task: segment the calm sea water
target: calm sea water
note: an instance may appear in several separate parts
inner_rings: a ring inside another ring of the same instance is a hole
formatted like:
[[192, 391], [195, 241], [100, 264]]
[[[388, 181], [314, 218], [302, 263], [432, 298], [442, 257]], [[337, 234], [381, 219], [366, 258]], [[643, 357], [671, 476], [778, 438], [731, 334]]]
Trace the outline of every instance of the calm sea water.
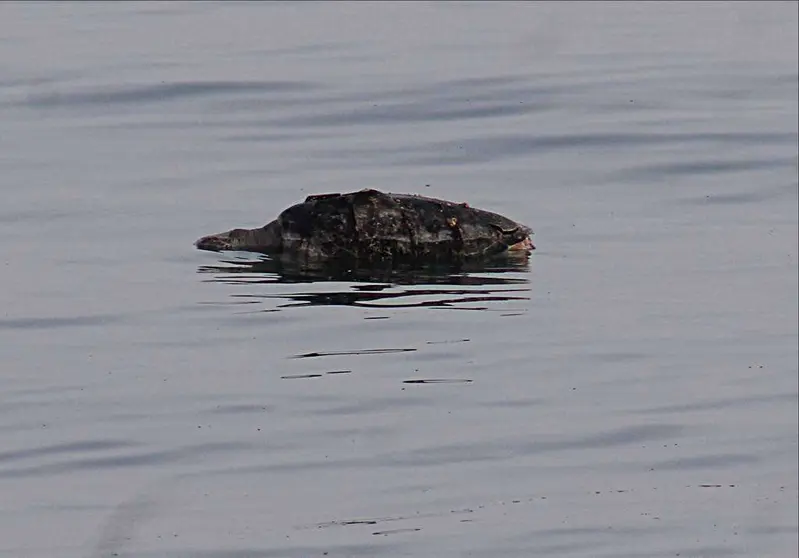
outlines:
[[[0, 369], [0, 555], [17, 558], [180, 557], [785, 557], [797, 554], [797, 89], [797, 7], [795, 3], [158, 3], [4, 3], [0, 8]], [[309, 194], [366, 188], [433, 195], [500, 212], [534, 227], [537, 250], [527, 264], [436, 275], [300, 278], [243, 254], [196, 252], [195, 238], [235, 226], [258, 227]]]

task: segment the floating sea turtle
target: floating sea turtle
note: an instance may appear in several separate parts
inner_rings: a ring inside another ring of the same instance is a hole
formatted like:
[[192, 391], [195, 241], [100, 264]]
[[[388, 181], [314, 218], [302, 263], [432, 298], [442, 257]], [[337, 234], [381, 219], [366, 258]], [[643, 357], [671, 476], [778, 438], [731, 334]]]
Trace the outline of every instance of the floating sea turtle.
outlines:
[[474, 208], [464, 203], [457, 203], [415, 195], [384, 193], [370, 188], [356, 192], [314, 195], [282, 212], [275, 220], [260, 228], [252, 229], [237, 229], [201, 238], [195, 244], [199, 249], [215, 251], [238, 250], [257, 252], [309, 261], [327, 261], [345, 258], [357, 262], [413, 263], [418, 262], [454, 262], [486, 258], [510, 250], [529, 251], [535, 249], [530, 239], [531, 229], [495, 213]]

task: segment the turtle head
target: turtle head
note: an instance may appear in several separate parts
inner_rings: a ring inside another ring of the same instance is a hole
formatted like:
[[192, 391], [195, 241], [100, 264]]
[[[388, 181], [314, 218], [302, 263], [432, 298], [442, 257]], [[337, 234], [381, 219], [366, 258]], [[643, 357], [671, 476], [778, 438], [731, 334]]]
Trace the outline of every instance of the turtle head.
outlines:
[[526, 251], [528, 252], [536, 249], [536, 248], [532, 241], [531, 237], [533, 233], [532, 229], [524, 225], [520, 225], [517, 231], [514, 232], [514, 235], [508, 246], [508, 251]]
[[282, 231], [280, 223], [276, 220], [260, 228], [252, 229], [235, 229], [221, 233], [203, 237], [196, 241], [195, 245], [198, 249], [212, 251], [236, 250], [269, 253], [275, 253], [280, 251], [282, 246]]

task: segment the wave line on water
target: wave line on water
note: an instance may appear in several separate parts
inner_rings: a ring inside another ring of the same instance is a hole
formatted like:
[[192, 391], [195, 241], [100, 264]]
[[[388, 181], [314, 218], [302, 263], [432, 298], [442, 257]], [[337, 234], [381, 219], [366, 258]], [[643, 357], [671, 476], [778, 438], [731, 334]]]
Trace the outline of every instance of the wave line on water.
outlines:
[[384, 354], [389, 353], [412, 352], [418, 350], [415, 348], [380, 348], [376, 349], [367, 349], [347, 351], [314, 352], [312, 352], [294, 355], [289, 358], [313, 358], [329, 356], [361, 355]]

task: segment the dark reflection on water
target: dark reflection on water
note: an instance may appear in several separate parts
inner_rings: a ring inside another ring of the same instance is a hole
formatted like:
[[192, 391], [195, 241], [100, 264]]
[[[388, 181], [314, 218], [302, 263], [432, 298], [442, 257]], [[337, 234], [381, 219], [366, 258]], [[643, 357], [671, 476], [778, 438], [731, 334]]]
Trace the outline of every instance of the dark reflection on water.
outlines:
[[280, 284], [349, 283], [346, 290], [315, 292], [296, 291], [279, 293], [235, 293], [230, 296], [240, 299], [284, 299], [290, 302], [278, 306], [282, 308], [301, 306], [334, 306], [341, 305], [385, 308], [430, 307], [449, 308], [456, 304], [527, 300], [530, 280], [524, 275], [530, 273], [529, 255], [525, 254], [509, 254], [484, 262], [453, 265], [438, 265], [419, 268], [402, 267], [380, 268], [352, 267], [333, 264], [311, 266], [264, 257], [260, 259], [225, 259], [214, 265], [199, 266], [198, 273], [212, 275], [207, 281], [239, 286], [245, 285]]
[[292, 358], [314, 358], [328, 356], [360, 355], [380, 354], [404, 352], [412, 352], [417, 350], [414, 348], [385, 348], [381, 349], [367, 349], [352, 351], [341, 351], [319, 352], [313, 352], [294, 355]]

